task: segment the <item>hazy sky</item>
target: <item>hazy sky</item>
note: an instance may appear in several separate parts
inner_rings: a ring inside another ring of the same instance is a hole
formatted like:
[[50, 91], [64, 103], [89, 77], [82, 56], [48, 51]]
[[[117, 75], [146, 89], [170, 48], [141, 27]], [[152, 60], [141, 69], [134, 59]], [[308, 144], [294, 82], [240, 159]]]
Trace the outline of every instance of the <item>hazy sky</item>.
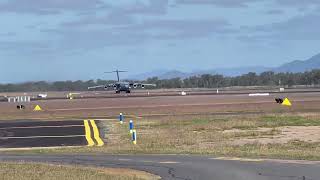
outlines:
[[286, 62], [298, 59], [306, 59], [320, 52], [319, 48], [320, 36], [320, 0], [148, 0], [22, 0], [0, 0], [0, 83], [9, 82], [18, 82], [34, 80], [66, 80], [106, 78], [111, 80], [114, 76], [102, 73], [117, 68], [127, 70], [134, 74], [160, 69], [174, 69], [185, 71], [223, 67], [260, 66], [276, 66]]

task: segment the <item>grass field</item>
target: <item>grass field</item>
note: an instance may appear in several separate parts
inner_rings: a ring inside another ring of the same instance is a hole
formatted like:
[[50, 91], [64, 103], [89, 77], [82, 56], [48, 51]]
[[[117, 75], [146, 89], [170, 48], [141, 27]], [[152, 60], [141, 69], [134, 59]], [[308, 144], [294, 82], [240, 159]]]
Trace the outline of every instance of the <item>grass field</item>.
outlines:
[[189, 116], [140, 119], [135, 120], [135, 126], [137, 130], [137, 145], [133, 145], [130, 140], [130, 135], [128, 129], [128, 123], [121, 125], [115, 120], [107, 121], [103, 121], [101, 125], [105, 127], [106, 137], [106, 145], [103, 147], [89, 147], [65, 149], [33, 150], [33, 153], [103, 153], [114, 154], [198, 154], [220, 156], [229, 156], [259, 158], [293, 159], [314, 160], [320, 160], [320, 118], [319, 114], [296, 114], [274, 115], [221, 116]]
[[[138, 145], [134, 146], [130, 144], [128, 135], [126, 131], [127, 127], [121, 127], [119, 124], [115, 123], [110, 131], [114, 133], [114, 137], [110, 136], [109, 142], [113, 146], [107, 147], [109, 152], [122, 153], [151, 153], [196, 154], [209, 154], [219, 156], [231, 156], [246, 157], [298, 159], [316, 160], [320, 160], [320, 143], [319, 134], [313, 134], [314, 132], [309, 133], [309, 128], [320, 127], [320, 118], [316, 115], [299, 116], [285, 115], [265, 115], [261, 116], [244, 116], [186, 117], [182, 119], [165, 119], [161, 120], [153, 119], [138, 120], [137, 124], [138, 138]], [[310, 136], [301, 138], [300, 134], [295, 131], [300, 131], [301, 134], [310, 134]], [[295, 135], [283, 131], [291, 128]]]
[[54, 165], [30, 163], [22, 163], [0, 162], [0, 172], [1, 176], [0, 179], [7, 180], [54, 180], [58, 179], [63, 180], [85, 180], [89, 179], [96, 180], [154, 180], [159, 178], [150, 174], [134, 170], [124, 169], [111, 169], [113, 168], [101, 169], [89, 168], [73, 166], [66, 166]]

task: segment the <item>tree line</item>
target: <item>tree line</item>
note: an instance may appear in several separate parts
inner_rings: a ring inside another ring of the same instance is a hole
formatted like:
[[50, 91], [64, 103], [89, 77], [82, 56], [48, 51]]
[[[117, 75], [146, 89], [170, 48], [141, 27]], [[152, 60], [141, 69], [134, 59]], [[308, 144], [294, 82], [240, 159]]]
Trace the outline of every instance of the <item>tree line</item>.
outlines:
[[99, 79], [95, 81], [94, 80], [82, 81], [81, 80], [75, 81], [63, 81], [49, 82], [43, 81], [33, 82], [29, 82], [14, 84], [11, 83], [7, 84], [0, 84], [0, 92], [33, 92], [54, 91], [84, 91], [88, 90], [88, 87], [106, 84], [112, 83], [114, 81], [103, 80]]
[[226, 77], [222, 75], [216, 74], [217, 75], [204, 74], [200, 76], [193, 76], [188, 78], [182, 79], [178, 78], [168, 79], [161, 80], [156, 77], [150, 78], [146, 80], [146, 83], [152, 83], [157, 84], [157, 88], [217, 88], [221, 87], [244, 86], [279, 86], [290, 87], [294, 85], [306, 85], [311, 86], [316, 85], [320, 85], [320, 70], [314, 70], [301, 73], [275, 73], [271, 71], [264, 72], [259, 74], [252, 72], [247, 73], [240, 76], [230, 77]]
[[[252, 72], [239, 76], [231, 77], [227, 77], [222, 75], [216, 74], [215, 75], [205, 74], [197, 76], [194, 76], [183, 79], [179, 78], [165, 79], [160, 79], [156, 77], [149, 78], [141, 83], [146, 83], [155, 84], [158, 86], [155, 88], [216, 88], [236, 86], [279, 86], [290, 87], [294, 85], [306, 85], [311, 86], [316, 85], [320, 85], [320, 70], [314, 70], [301, 73], [275, 73], [271, 71], [264, 72], [259, 74]], [[0, 84], [0, 92], [24, 92], [35, 91], [39, 92], [46, 91], [86, 91], [88, 87], [106, 84], [114, 83], [114, 81], [97, 79], [99, 80], [80, 81], [82, 80], [74, 81], [65, 81], [47, 82], [43, 81], [35, 82], [30, 82], [15, 84]]]

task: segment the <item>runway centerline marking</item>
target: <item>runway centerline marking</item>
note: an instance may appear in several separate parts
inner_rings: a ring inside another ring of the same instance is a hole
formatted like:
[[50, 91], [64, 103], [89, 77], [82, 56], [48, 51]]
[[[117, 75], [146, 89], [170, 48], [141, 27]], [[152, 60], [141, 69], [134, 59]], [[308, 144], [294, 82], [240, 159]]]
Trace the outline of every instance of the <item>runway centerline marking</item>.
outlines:
[[132, 161], [132, 159], [117, 159], [120, 161]]
[[147, 160], [143, 160], [138, 162], [147, 163], [156, 163], [153, 161]]
[[16, 137], [0, 137], [1, 140], [12, 139], [28, 139], [43, 138], [61, 138], [76, 137], [83, 137], [86, 135], [67, 135], [63, 136], [32, 136]]
[[91, 126], [92, 124], [94, 134], [94, 138], [97, 142], [97, 146], [103, 146], [104, 144], [104, 143], [100, 137], [100, 135], [99, 130], [94, 120], [90, 120]]
[[162, 162], [158, 162], [161, 164], [179, 164], [181, 162], [169, 161], [166, 161]]
[[61, 128], [66, 127], [82, 127], [85, 125], [63, 125], [61, 126], [35, 126], [19, 127], [10, 127], [0, 128], [0, 130], [13, 129], [29, 129], [44, 128], [59, 128], [63, 127]]
[[85, 132], [85, 136], [88, 143], [88, 147], [89, 145], [90, 147], [95, 145], [95, 144], [91, 136], [91, 131], [90, 126], [88, 120], [84, 120]]
[[256, 159], [240, 158], [224, 157], [219, 157], [215, 158], [208, 158], [212, 160], [216, 160], [231, 161], [235, 161], [250, 162], [261, 162], [265, 161], [261, 159]]

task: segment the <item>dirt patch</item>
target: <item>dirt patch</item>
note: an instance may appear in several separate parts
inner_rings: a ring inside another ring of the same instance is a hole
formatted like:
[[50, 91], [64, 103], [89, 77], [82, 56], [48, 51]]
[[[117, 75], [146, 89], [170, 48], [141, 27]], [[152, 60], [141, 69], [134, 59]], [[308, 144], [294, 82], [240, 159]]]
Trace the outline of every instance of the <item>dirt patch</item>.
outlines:
[[[231, 145], [232, 144], [234, 145], [255, 144], [257, 143], [262, 144], [283, 144], [287, 143], [291, 141], [300, 141], [313, 143], [320, 142], [320, 126], [288, 126], [290, 127], [268, 128], [259, 128], [256, 130], [237, 130], [239, 129], [225, 131], [224, 133], [237, 133], [242, 134], [240, 133], [257, 132], [261, 132], [265, 135], [261, 136], [252, 136], [249, 138], [242, 137], [236, 140], [232, 141]], [[271, 134], [268, 135], [267, 132], [275, 131], [274, 130], [275, 128], [277, 132], [281, 132], [275, 135]]]

